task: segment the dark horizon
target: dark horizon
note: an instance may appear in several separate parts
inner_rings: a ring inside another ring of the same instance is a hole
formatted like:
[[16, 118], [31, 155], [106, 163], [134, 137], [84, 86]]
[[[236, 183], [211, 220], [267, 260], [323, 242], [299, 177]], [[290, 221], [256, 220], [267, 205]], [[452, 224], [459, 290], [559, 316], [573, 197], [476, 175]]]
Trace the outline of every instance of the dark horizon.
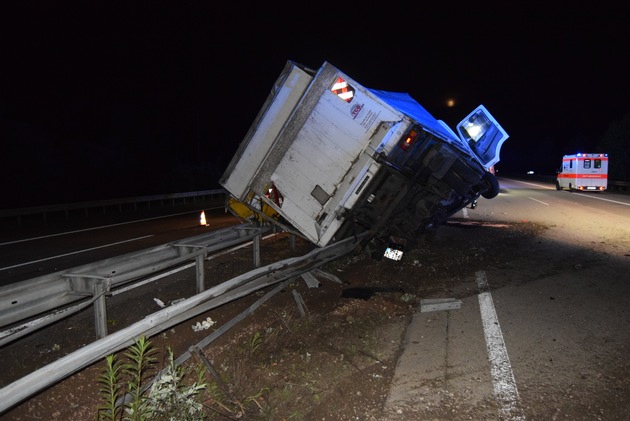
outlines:
[[[477, 6], [461, 12], [440, 6], [391, 7], [390, 13], [345, 10], [303, 12], [258, 4], [236, 10], [197, 3], [174, 6], [168, 3], [152, 3], [152, 8], [133, 3], [122, 6], [108, 3], [72, 6], [36, 2], [12, 7], [4, 16], [5, 73], [0, 99], [4, 191], [1, 209], [217, 188], [219, 178], [252, 123], [288, 59], [316, 69], [326, 60], [368, 88], [409, 93], [435, 117], [453, 125], [479, 104], [484, 104], [510, 135], [502, 149], [499, 173], [554, 173], [564, 154], [599, 151], [598, 146], [609, 127], [630, 111], [627, 52], [629, 5], [619, 5], [602, 10], [572, 7], [570, 12], [547, 5], [543, 12], [531, 6], [515, 6], [509, 11]], [[446, 106], [448, 99], [456, 101], [453, 107]]]

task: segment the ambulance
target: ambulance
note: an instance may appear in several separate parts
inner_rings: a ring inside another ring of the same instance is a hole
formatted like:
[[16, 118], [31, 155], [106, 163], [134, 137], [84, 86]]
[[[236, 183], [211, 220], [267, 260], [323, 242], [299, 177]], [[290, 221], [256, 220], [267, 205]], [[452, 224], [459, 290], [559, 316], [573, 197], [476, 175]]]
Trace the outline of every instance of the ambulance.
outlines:
[[556, 190], [567, 190], [571, 191], [575, 190], [586, 191], [603, 191], [607, 189], [608, 167], [608, 155], [596, 153], [580, 153], [571, 155], [565, 155], [562, 160], [562, 167], [557, 171], [556, 186]]

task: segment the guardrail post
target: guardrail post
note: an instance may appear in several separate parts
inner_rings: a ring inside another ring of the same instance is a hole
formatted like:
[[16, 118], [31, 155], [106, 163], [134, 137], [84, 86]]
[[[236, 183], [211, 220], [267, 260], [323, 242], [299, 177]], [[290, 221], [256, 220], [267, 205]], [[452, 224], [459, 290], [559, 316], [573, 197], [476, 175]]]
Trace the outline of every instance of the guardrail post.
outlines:
[[205, 279], [204, 266], [205, 254], [201, 254], [196, 257], [196, 287], [197, 293], [202, 293], [205, 289]]
[[96, 280], [93, 284], [93, 294], [96, 299], [94, 303], [95, 327], [97, 338], [103, 338], [108, 335], [107, 328], [107, 320], [106, 297], [107, 286], [105, 280]]
[[260, 252], [260, 248], [261, 234], [259, 234], [254, 237], [252, 242], [253, 246], [254, 267], [258, 268], [261, 264]]

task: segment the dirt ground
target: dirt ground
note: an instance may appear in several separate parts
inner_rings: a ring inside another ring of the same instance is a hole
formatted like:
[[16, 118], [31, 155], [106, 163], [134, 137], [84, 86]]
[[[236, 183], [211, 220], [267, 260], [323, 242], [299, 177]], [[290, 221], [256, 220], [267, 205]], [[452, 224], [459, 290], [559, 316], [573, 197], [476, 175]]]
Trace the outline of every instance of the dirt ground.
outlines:
[[[376, 260], [363, 254], [346, 256], [321, 268], [325, 273], [334, 275], [341, 283], [320, 275], [318, 287], [311, 287], [301, 278], [293, 280], [280, 292], [264, 303], [249, 316], [205, 347], [201, 355], [188, 360], [186, 364], [207, 362], [216, 373], [205, 377], [210, 386], [202, 398], [207, 420], [362, 420], [379, 420], [392, 380], [406, 327], [423, 298], [462, 298], [474, 293], [461, 282], [461, 277], [483, 268], [500, 266], [518, 259], [544, 228], [529, 223], [489, 224], [453, 220], [438, 230], [436, 235], [405, 255], [402, 261]], [[24, 402], [0, 417], [4, 420], [96, 420], [101, 403], [97, 378], [104, 370], [104, 362], [100, 361]], [[15, 363], [4, 366], [3, 386], [94, 340], [93, 315], [88, 311], [0, 350], [0, 358]], [[156, 304], [156, 297], [166, 304], [194, 293], [194, 274], [183, 272], [153, 285], [137, 289], [123, 300], [112, 298], [108, 303], [110, 333], [160, 309]], [[159, 363], [164, 363], [167, 348], [172, 348], [177, 357], [244, 311], [267, 292], [270, 288], [199, 316], [150, 339], [160, 352]], [[252, 249], [240, 249], [207, 261], [206, 278], [218, 283], [253, 269]], [[261, 253], [263, 266], [286, 257], [303, 255], [314, 247], [298, 238], [292, 250], [289, 234], [281, 233], [262, 242]], [[210, 320], [213, 326], [195, 332], [193, 325]]]

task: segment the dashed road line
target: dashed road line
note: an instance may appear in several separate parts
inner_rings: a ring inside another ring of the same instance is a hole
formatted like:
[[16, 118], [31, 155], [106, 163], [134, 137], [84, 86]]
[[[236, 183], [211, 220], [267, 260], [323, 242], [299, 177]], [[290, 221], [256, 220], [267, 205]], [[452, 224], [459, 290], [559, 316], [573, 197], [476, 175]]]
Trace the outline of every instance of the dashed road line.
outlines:
[[139, 240], [151, 237], [154, 235], [147, 235], [140, 237], [134, 238], [118, 242], [112, 243], [90, 248], [54, 256], [22, 263], [6, 267], [0, 268], [0, 271], [6, 270], [22, 266], [38, 263], [43, 261], [55, 259], [81, 253], [99, 249], [116, 245]]
[[545, 202], [538, 200], [532, 197], [527, 197], [530, 199], [537, 202], [542, 204], [545, 205], [549, 206], [549, 204]]

